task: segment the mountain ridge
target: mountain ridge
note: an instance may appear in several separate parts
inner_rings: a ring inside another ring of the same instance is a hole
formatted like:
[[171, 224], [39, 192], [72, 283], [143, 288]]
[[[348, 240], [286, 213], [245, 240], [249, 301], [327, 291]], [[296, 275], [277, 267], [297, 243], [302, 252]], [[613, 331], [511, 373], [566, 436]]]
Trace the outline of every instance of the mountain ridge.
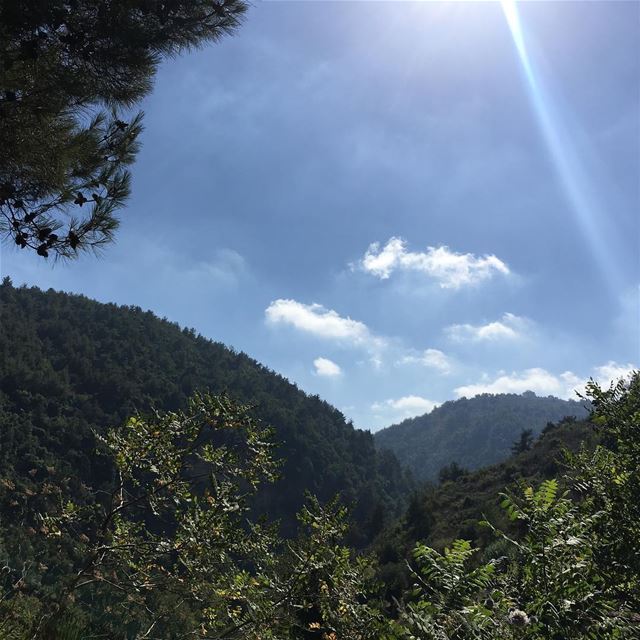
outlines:
[[528, 390], [522, 394], [483, 394], [469, 398], [448, 401], [426, 414], [408, 419], [375, 432], [374, 439], [378, 448], [392, 451], [401, 463], [408, 467], [418, 480], [435, 481], [441, 468], [454, 462], [470, 470], [498, 463], [509, 456], [511, 447], [523, 429], [531, 429], [533, 435], [538, 435], [548, 422], [555, 422], [566, 416], [586, 417], [589, 410], [581, 401], [564, 400], [550, 396], [542, 397]]
[[84, 296], [24, 287], [15, 288], [6, 277], [0, 289], [0, 466], [20, 482], [29, 484], [29, 471], [52, 463], [62, 465], [86, 484], [109, 482], [110, 476], [93, 454], [96, 433], [121, 423], [136, 412], [178, 410], [195, 391], [227, 392], [238, 401], [252, 405], [254, 415], [275, 429], [276, 456], [283, 460], [282, 480], [260, 493], [255, 508], [282, 522], [284, 531], [295, 532], [295, 515], [307, 490], [326, 502], [339, 492], [354, 509], [356, 543], [364, 543], [380, 524], [381, 514], [394, 514], [412, 484], [392, 454], [376, 451], [371, 433], [355, 429], [342, 413], [318, 397], [306, 394], [294, 384], [247, 356], [134, 306], [99, 303]]

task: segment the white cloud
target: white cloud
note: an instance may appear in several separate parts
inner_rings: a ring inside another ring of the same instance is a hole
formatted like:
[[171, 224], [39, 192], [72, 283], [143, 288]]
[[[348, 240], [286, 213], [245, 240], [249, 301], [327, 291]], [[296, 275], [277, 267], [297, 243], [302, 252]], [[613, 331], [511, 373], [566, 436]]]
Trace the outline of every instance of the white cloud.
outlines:
[[291, 299], [278, 299], [270, 304], [265, 313], [267, 321], [272, 324], [287, 324], [301, 331], [326, 339], [341, 341], [352, 345], [370, 348], [379, 349], [385, 346], [386, 342], [383, 338], [373, 335], [364, 323], [349, 318], [340, 316], [336, 311], [324, 308], [322, 305], [316, 304], [307, 305]]
[[609, 361], [604, 365], [595, 368], [592, 377], [600, 386], [608, 387], [611, 382], [616, 382], [621, 378], [628, 378], [632, 372], [638, 369], [638, 367], [630, 363], [624, 364], [620, 364], [613, 361]]
[[[570, 371], [556, 375], [542, 368], [531, 368], [520, 372], [500, 373], [497, 378], [490, 380], [486, 377], [478, 383], [458, 387], [454, 390], [458, 397], [471, 397], [484, 393], [498, 394], [503, 393], [513, 393], [520, 394], [526, 391], [532, 391], [541, 396], [551, 395], [568, 399], [576, 399], [576, 391], [583, 392], [589, 377], [581, 377]], [[604, 365], [594, 368], [590, 376], [603, 387], [608, 387], [611, 382], [627, 376], [636, 368], [631, 364], [619, 364], [611, 361]]]
[[499, 321], [495, 321], [484, 325], [455, 324], [445, 328], [445, 332], [450, 339], [455, 342], [473, 342], [511, 340], [516, 340], [525, 337], [532, 324], [528, 319], [509, 313], [505, 313]]
[[510, 273], [508, 266], [493, 254], [480, 256], [468, 253], [457, 253], [444, 246], [434, 247], [428, 246], [425, 252], [413, 252], [406, 250], [406, 241], [397, 237], [393, 237], [381, 248], [379, 243], [371, 244], [360, 263], [361, 269], [382, 279], [388, 279], [395, 270], [412, 271], [424, 274], [437, 281], [441, 288], [458, 289], [466, 285], [474, 285], [489, 279], [498, 273], [506, 275]]
[[435, 369], [444, 374], [450, 373], [452, 368], [452, 363], [450, 358], [443, 352], [437, 349], [429, 348], [416, 355], [407, 355], [400, 360], [400, 364], [418, 364], [430, 368]]
[[572, 381], [568, 379], [569, 372], [560, 376], [556, 376], [542, 368], [531, 368], [519, 373], [503, 374], [491, 381], [485, 380], [479, 383], [459, 387], [454, 390], [458, 397], [471, 397], [485, 393], [497, 394], [502, 393], [513, 393], [520, 394], [526, 391], [532, 391], [541, 396], [551, 395], [562, 397], [567, 397], [567, 387], [571, 385]]
[[340, 366], [331, 360], [323, 357], [319, 357], [314, 360], [315, 371], [318, 376], [327, 377], [339, 377], [342, 373]]
[[420, 396], [413, 395], [409, 395], [396, 399], [389, 399], [385, 401], [374, 403], [371, 407], [373, 411], [389, 414], [393, 414], [394, 419], [408, 418], [427, 413], [437, 407], [439, 403]]

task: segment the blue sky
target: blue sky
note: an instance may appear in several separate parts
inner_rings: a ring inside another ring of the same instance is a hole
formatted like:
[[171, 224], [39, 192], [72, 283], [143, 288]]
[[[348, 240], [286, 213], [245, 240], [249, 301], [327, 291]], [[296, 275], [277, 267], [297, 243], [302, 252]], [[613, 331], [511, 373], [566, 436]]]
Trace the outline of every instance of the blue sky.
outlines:
[[53, 266], [4, 245], [1, 269], [16, 282], [77, 292], [100, 300], [139, 305], [241, 350], [336, 405], [359, 427], [376, 429], [450, 399], [479, 393], [528, 390], [567, 397], [590, 375], [604, 381], [639, 363], [640, 159], [640, 4], [633, 2], [549, 2], [509, 3], [309, 2], [257, 2], [237, 36], [162, 65], [154, 91], [145, 102], [144, 145], [134, 169], [134, 191], [115, 244], [99, 257]]

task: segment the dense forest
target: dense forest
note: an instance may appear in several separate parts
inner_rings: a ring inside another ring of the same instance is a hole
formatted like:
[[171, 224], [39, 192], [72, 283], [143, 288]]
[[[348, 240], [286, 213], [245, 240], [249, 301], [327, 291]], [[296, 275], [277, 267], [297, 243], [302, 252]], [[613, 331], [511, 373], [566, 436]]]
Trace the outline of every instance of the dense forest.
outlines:
[[32, 288], [14, 288], [6, 278], [0, 292], [0, 463], [4, 475], [25, 489], [42, 481], [49, 465], [95, 487], [111, 481], [112, 469], [95, 455], [95, 436], [123, 423], [132, 414], [182, 409], [195, 390], [227, 393], [238, 401], [250, 404], [253, 415], [275, 430], [276, 458], [282, 459], [279, 482], [262, 490], [253, 502], [256, 510], [280, 521], [287, 535], [295, 531], [295, 514], [301, 507], [306, 490], [325, 502], [339, 493], [347, 505], [353, 505], [352, 543], [361, 546], [398, 512], [411, 483], [390, 452], [376, 452], [371, 433], [354, 429], [340, 412], [316, 396], [308, 396], [288, 381], [248, 357], [140, 309], [101, 304], [83, 297]]
[[522, 431], [530, 430], [532, 435], [538, 435], [549, 422], [556, 422], [567, 416], [583, 418], [588, 414], [588, 402], [574, 400], [567, 401], [552, 397], [538, 397], [532, 391], [521, 394], [483, 394], [475, 397], [446, 402], [427, 414], [406, 420], [375, 433], [374, 438], [379, 448], [391, 450], [403, 465], [407, 466], [418, 480], [435, 480], [443, 467], [452, 463], [471, 470], [496, 463], [506, 458]]

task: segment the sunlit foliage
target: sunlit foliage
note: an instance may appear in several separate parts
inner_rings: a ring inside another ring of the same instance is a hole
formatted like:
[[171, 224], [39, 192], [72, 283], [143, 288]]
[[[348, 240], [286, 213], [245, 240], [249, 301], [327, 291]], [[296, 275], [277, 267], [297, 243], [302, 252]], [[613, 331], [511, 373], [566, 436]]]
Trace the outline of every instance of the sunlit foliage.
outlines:
[[640, 630], [640, 617], [638, 613], [640, 526], [638, 467], [640, 448], [640, 374], [636, 374], [605, 391], [592, 382], [587, 390], [595, 409], [593, 420], [602, 430], [602, 443], [593, 450], [567, 456], [569, 465], [566, 479], [574, 491], [559, 492], [557, 480], [549, 479], [535, 489], [527, 485], [519, 494], [504, 494], [503, 506], [510, 520], [518, 523], [520, 533], [516, 536], [507, 535], [486, 523], [503, 542], [504, 555], [484, 563], [472, 563], [474, 551], [466, 540], [457, 540], [443, 555], [419, 543], [414, 552], [414, 588], [401, 609], [400, 617], [395, 626], [397, 637], [409, 639], [507, 639], [526, 638], [531, 640], [564, 639], [636, 638]]

